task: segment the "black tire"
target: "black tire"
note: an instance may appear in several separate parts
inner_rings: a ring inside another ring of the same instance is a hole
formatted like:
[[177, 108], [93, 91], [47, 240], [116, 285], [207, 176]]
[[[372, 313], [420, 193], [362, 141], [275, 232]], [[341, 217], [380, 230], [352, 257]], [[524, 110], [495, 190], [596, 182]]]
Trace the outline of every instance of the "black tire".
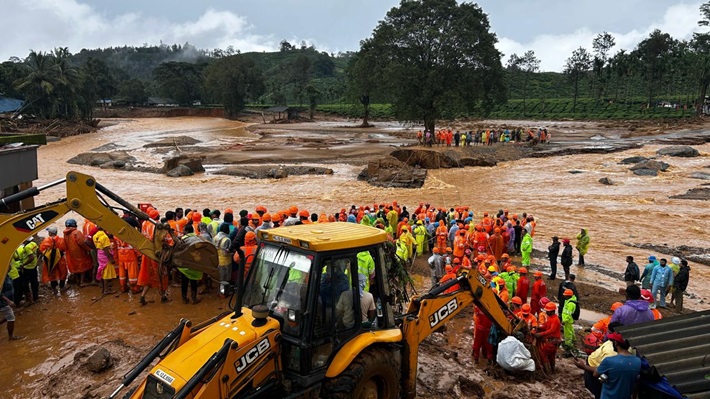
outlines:
[[349, 366], [339, 376], [326, 380], [323, 389], [323, 397], [337, 399], [398, 399], [401, 388], [401, 355], [399, 350], [391, 350], [381, 347], [370, 347], [359, 354]]

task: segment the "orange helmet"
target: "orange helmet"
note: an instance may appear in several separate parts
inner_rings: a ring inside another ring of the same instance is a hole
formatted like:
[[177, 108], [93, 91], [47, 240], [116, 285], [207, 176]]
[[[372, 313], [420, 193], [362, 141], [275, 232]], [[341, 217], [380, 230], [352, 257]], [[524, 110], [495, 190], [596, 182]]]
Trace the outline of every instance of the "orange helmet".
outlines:
[[519, 274], [526, 274], [528, 273], [527, 268], [523, 267], [522, 267], [518, 270]]
[[298, 207], [296, 206], [292, 206], [288, 208], [289, 214], [297, 214], [298, 212]]
[[520, 297], [516, 296], [514, 296], [511, 301], [513, 304], [522, 305], [522, 299]]
[[453, 270], [452, 266], [450, 265], [446, 265], [445, 267], [445, 271], [448, 272], [452, 272]]
[[282, 217], [280, 213], [277, 212], [272, 215], [272, 221], [275, 222], [280, 222], [282, 221]]
[[433, 249], [433, 253], [438, 254], [440, 253], [440, 251], [438, 247], [434, 247]]
[[160, 216], [159, 210], [153, 209], [151, 210], [150, 210], [148, 214], [151, 219], [157, 220]]
[[616, 302], [611, 305], [611, 311], [613, 312], [620, 307], [624, 305], [623, 304], [622, 302]]
[[446, 250], [446, 252], [453, 252], [451, 248], [452, 247], [447, 247]]
[[234, 213], [232, 209], [230, 208], [226, 208], [228, 209], [225, 209], [224, 213], [227, 214], [227, 213], [232, 214]]
[[191, 217], [193, 222], [200, 222], [202, 218], [202, 215], [198, 212], [193, 212]]
[[304, 209], [298, 213], [299, 215], [299, 217], [304, 217], [308, 218], [310, 215], [308, 211]]
[[539, 271], [535, 271], [534, 276], [535, 277], [542, 277], [543, 275], [543, 273], [542, 272], [538, 270]]
[[256, 235], [254, 232], [250, 231], [246, 233], [245, 238], [245, 242], [256, 241]]
[[544, 311], [549, 311], [553, 312], [557, 310], [557, 306], [555, 303], [551, 302], [550, 302], [546, 304], [544, 309], [546, 310]]
[[531, 312], [531, 306], [528, 304], [526, 303], [521, 306], [521, 311], [522, 313], [527, 315], [528, 314]]
[[509, 259], [509, 254], [505, 253], [501, 255], [501, 259]]
[[462, 261], [458, 258], [455, 258], [453, 261], [454, 264], [460, 264], [461, 262]]
[[258, 205], [257, 207], [256, 205], [256, 212], [267, 212], [267, 208], [266, 207], [262, 205]]
[[272, 220], [272, 218], [271, 214], [267, 213], [264, 213], [263, 217], [262, 215], [262, 220], [267, 222]]
[[565, 289], [564, 294], [563, 292], [563, 296], [570, 296], [570, 297], [574, 295], [573, 291], [570, 289]]

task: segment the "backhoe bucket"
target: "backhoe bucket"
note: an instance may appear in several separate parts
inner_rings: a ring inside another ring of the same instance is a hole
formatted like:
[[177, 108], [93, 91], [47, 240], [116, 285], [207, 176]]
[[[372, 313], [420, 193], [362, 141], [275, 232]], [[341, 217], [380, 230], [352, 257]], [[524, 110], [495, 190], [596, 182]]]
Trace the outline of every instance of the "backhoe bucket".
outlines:
[[215, 280], [219, 280], [218, 261], [217, 249], [213, 244], [198, 237], [189, 237], [181, 240], [180, 246], [178, 244], [172, 253], [172, 262], [174, 266], [179, 267], [187, 268], [205, 273]]

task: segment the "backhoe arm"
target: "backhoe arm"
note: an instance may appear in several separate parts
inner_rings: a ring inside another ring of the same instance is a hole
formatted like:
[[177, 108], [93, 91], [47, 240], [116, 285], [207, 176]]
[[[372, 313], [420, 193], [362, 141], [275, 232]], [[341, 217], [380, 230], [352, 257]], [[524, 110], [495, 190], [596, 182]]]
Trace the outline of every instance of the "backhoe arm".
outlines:
[[[523, 327], [525, 323], [516, 318], [510, 311], [507, 306], [487, 284], [486, 280], [478, 273], [474, 271], [459, 277], [433, 289], [428, 293], [411, 301], [407, 312], [404, 316], [402, 327], [403, 333], [403, 392], [406, 399], [413, 399], [416, 395], [416, 390], [418, 351], [419, 344], [434, 332], [443, 326], [462, 310], [474, 302], [481, 310], [503, 333], [509, 335]], [[445, 295], [444, 291], [458, 284], [461, 289]]]
[[42, 191], [65, 182], [66, 186], [66, 198], [28, 210], [13, 214], [0, 214], [0, 281], [4, 281], [14, 252], [25, 239], [39, 232], [70, 211], [76, 212], [132, 246], [152, 259], [159, 261], [163, 250], [163, 240], [169, 232], [169, 227], [157, 224], [153, 241], [147, 238], [117, 215], [102, 198], [101, 194], [113, 200], [133, 213], [141, 220], [150, 220], [146, 214], [97, 183], [93, 177], [76, 172], [69, 172], [66, 178], [38, 188], [34, 188], [0, 199], [0, 203], [7, 205], [38, 194]]

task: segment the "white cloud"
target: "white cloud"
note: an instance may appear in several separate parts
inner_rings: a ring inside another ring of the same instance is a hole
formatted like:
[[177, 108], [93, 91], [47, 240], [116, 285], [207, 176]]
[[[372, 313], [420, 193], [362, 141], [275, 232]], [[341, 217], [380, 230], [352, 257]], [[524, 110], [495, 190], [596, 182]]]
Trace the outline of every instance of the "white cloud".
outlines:
[[199, 48], [207, 49], [233, 47], [243, 52], [254, 51], [274, 51], [279, 44], [271, 37], [252, 33], [253, 28], [244, 17], [231, 12], [209, 9], [196, 19], [180, 23], [175, 23], [163, 18], [157, 18], [136, 13], [127, 13], [110, 17], [103, 15], [93, 8], [76, 0], [26, 0], [4, 8], [3, 24], [6, 32], [13, 32], [12, 39], [4, 42], [0, 49], [0, 60], [5, 60], [12, 56], [25, 57], [31, 49], [39, 51], [47, 51], [57, 47], [69, 47], [70, 51], [77, 52], [84, 48], [92, 48], [129, 45], [139, 46], [144, 44], [157, 45], [162, 41], [167, 44], [188, 42]]
[[[497, 47], [504, 55], [504, 65], [507, 61], [509, 56], [514, 53], [521, 55], [526, 51], [532, 49], [541, 61], [541, 71], [562, 71], [566, 60], [574, 50], [581, 46], [592, 52], [592, 40], [601, 32], [594, 32], [585, 26], [573, 32], [554, 35], [545, 34], [536, 36], [529, 42], [521, 43], [504, 37], [499, 39]], [[659, 29], [677, 39], [690, 39], [693, 32], [699, 31], [697, 22], [700, 18], [699, 12], [700, 2], [674, 4], [666, 10], [662, 20], [654, 22], [642, 30], [636, 29], [628, 31], [608, 31], [615, 37], [616, 45], [612, 50], [612, 54], [621, 49], [631, 50], [655, 29]]]

